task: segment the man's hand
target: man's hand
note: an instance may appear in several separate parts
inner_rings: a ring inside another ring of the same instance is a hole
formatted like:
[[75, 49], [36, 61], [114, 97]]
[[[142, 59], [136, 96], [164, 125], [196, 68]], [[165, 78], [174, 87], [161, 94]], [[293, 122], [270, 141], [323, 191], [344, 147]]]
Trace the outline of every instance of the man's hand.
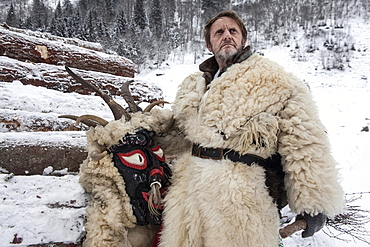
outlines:
[[313, 236], [314, 234], [315, 233], [322, 229], [326, 222], [327, 217], [324, 214], [320, 213], [318, 215], [314, 216], [309, 215], [304, 213], [303, 215], [298, 215], [296, 219], [297, 220], [303, 219], [305, 220], [307, 224], [307, 228], [302, 232], [302, 237], [305, 238]]

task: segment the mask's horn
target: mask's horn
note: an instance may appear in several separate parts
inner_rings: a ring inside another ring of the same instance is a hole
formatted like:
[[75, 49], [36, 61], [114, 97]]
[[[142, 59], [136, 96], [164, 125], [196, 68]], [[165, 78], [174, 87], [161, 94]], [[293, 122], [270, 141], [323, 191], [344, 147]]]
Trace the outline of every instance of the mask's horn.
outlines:
[[126, 121], [129, 121], [131, 118], [130, 114], [120, 105], [116, 102], [115, 102], [111, 96], [105, 93], [100, 90], [94, 85], [86, 81], [74, 73], [69, 67], [65, 66], [65, 67], [67, 71], [74, 79], [82, 84], [87, 87], [91, 89], [99, 95], [108, 105], [112, 111], [114, 116], [115, 120], [119, 120], [122, 116], [125, 116]]

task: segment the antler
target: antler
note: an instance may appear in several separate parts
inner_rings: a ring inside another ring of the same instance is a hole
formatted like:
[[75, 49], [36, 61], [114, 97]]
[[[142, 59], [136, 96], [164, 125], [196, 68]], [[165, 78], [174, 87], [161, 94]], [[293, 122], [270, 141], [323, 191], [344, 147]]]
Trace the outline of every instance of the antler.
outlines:
[[121, 88], [121, 92], [123, 97], [127, 103], [129, 107], [129, 109], [133, 112], [137, 112], [141, 109], [140, 108], [134, 101], [134, 99], [129, 89], [129, 85], [133, 82], [135, 81], [133, 80], [129, 80], [124, 83]]
[[131, 117], [127, 111], [120, 105], [116, 102], [114, 101], [112, 97], [98, 89], [96, 86], [86, 81], [77, 75], [72, 71], [70, 70], [68, 66], [64, 66], [69, 74], [76, 80], [85, 86], [91, 89], [99, 95], [108, 105], [112, 111], [114, 116], [115, 120], [119, 120], [122, 116], [125, 116], [125, 118], [128, 122], [131, 118]]
[[143, 112], [150, 112], [154, 106], [166, 103], [170, 103], [169, 102], [162, 100], [157, 101], [153, 102], [145, 108]]
[[102, 126], [106, 126], [109, 122], [97, 116], [93, 115], [83, 115], [79, 117], [76, 120], [76, 125], [79, 125], [80, 122], [84, 123], [84, 120], [91, 120], [96, 122], [102, 125]]
[[102, 159], [108, 153], [107, 151], [103, 151], [101, 147], [97, 142], [98, 141], [95, 141], [91, 143], [89, 154], [88, 154], [91, 159], [95, 161], [98, 161]]
[[[95, 121], [91, 121], [91, 119], [80, 119], [79, 121], [90, 127], [96, 127], [99, 122]], [[71, 119], [77, 121], [77, 119], [80, 117], [73, 115], [61, 115], [57, 117], [60, 118], [64, 118]]]
[[[114, 116], [115, 120], [119, 120], [123, 116], [125, 117], [126, 121], [130, 121], [131, 117], [129, 113], [122, 106], [115, 102], [111, 96], [103, 92], [98, 88], [94, 85], [88, 82], [77, 75], [67, 66], [65, 66], [67, 71], [74, 79], [95, 92], [106, 102], [112, 111]], [[97, 123], [105, 127], [108, 123], [107, 121], [97, 116], [91, 115], [84, 115], [79, 117], [71, 115], [64, 115], [59, 117], [69, 118], [75, 120], [77, 125], [80, 121], [81, 122], [89, 126], [96, 127]], [[121, 92], [123, 97], [127, 103], [131, 112], [136, 112], [141, 111], [141, 108], [136, 104], [132, 95], [129, 89], [129, 85], [135, 80], [129, 80], [124, 83], [121, 88]], [[168, 103], [168, 102], [161, 100], [152, 103], [145, 108], [143, 112], [150, 112], [154, 106], [161, 104]], [[173, 118], [170, 122], [169, 126], [173, 126]]]

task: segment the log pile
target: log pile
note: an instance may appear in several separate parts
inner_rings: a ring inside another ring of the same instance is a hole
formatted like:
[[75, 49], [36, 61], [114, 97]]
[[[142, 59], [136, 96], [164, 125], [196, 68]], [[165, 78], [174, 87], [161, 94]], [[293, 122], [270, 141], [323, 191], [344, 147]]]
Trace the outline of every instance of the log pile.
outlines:
[[64, 43], [59, 40], [56, 41], [27, 35], [4, 25], [0, 27], [0, 55], [4, 55], [8, 57], [22, 61], [29, 61], [35, 63], [44, 63], [56, 65], [65, 65], [79, 69], [95, 71], [121, 76], [133, 78], [135, 73], [134, 64], [129, 60], [123, 57], [105, 54], [101, 52], [77, 46]]
[[[65, 70], [65, 66], [69, 66], [78, 74], [87, 81], [94, 84], [103, 91], [107, 93], [118, 97], [121, 96], [121, 86], [128, 80], [134, 80], [130, 85], [130, 89], [135, 101], [152, 103], [151, 102], [162, 99], [162, 90], [153, 84], [133, 79], [135, 72], [134, 65], [130, 60], [120, 56], [111, 55], [103, 53], [100, 44], [73, 39], [54, 36], [50, 34], [13, 28], [4, 24], [0, 26], [0, 81], [7, 82], [19, 81], [25, 85], [30, 85], [39, 86], [60, 91], [66, 93], [74, 92], [85, 95], [94, 94], [91, 90], [76, 82]], [[73, 126], [62, 123], [60, 119], [50, 120], [50, 118], [44, 120], [42, 125], [21, 119], [17, 118], [13, 118], [7, 113], [0, 110], [0, 123], [10, 131], [44, 131], [77, 130]], [[31, 125], [25, 125], [26, 122]]]
[[[40, 86], [56, 90], [67, 93], [74, 92], [85, 95], [93, 94], [93, 92], [74, 80], [66, 71], [64, 67], [41, 63], [24, 62], [4, 56], [0, 56], [0, 81], [11, 82], [16, 80], [20, 81], [25, 85], [29, 85]], [[87, 81], [92, 83], [102, 90], [112, 95], [121, 96], [120, 86], [128, 80], [133, 80], [132, 78], [119, 76], [100, 72], [89, 71], [78, 69], [74, 69], [79, 75]], [[153, 84], [149, 84], [139, 80], [134, 80], [130, 85], [130, 90], [133, 96], [136, 101], [146, 102], [150, 103], [162, 99], [159, 97], [152, 97], [154, 92], [161, 92], [161, 89]]]
[[[13, 28], [6, 25], [0, 25], [0, 86], [9, 83], [20, 82], [24, 85], [38, 86], [59, 91], [65, 93], [78, 93], [84, 95], [95, 95], [95, 93], [76, 82], [65, 70], [65, 66], [69, 67], [81, 77], [94, 84], [103, 91], [117, 98], [121, 96], [121, 86], [128, 80], [134, 80], [130, 85], [130, 90], [135, 100], [139, 102], [151, 102], [163, 99], [162, 90], [153, 84], [133, 79], [136, 72], [132, 61], [123, 57], [104, 53], [99, 44], [87, 42], [75, 39], [69, 39], [38, 32]], [[56, 169], [68, 168], [68, 172], [77, 172], [80, 164], [86, 156], [85, 145], [75, 145], [57, 146], [50, 143], [46, 145], [37, 141], [28, 140], [27, 142], [16, 142], [0, 141], [0, 173], [4, 171], [16, 174], [41, 174], [46, 167], [51, 165]], [[21, 98], [12, 99], [14, 95], [5, 94], [3, 90], [0, 94], [0, 133], [0, 140], [5, 140], [5, 135], [12, 133], [16, 135], [29, 135], [31, 131], [36, 134], [49, 133], [57, 131], [70, 131], [87, 130], [86, 125], [74, 126], [74, 121], [58, 118], [58, 113], [45, 111], [39, 112], [22, 108], [22, 104], [30, 104]], [[20, 104], [15, 107], [6, 106], [12, 100], [18, 100]], [[82, 108], [81, 114], [85, 113]]]

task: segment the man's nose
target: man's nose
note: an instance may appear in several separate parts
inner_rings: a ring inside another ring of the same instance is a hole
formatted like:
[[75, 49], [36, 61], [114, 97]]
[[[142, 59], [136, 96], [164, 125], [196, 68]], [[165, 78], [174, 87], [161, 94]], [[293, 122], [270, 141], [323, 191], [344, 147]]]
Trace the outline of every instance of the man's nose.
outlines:
[[227, 30], [225, 30], [224, 33], [224, 40], [230, 40], [231, 39], [231, 35], [229, 31]]

